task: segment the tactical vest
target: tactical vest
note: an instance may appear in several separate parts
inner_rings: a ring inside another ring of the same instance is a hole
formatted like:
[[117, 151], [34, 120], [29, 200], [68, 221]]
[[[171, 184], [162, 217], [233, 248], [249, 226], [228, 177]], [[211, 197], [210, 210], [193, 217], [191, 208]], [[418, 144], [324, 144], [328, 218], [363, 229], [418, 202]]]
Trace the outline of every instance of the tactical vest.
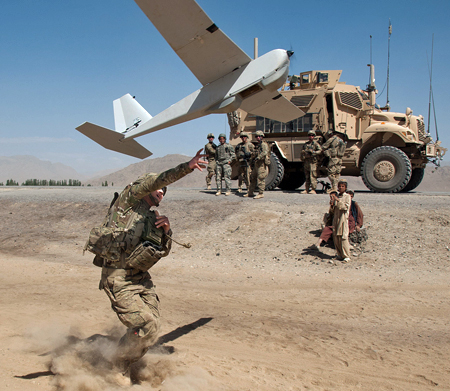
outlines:
[[222, 144], [224, 145], [219, 145], [216, 150], [217, 158], [218, 161], [221, 162], [227, 161], [227, 162], [231, 160], [231, 155], [232, 157], [230, 150], [232, 147], [228, 144]]
[[102, 262], [96, 257], [93, 262], [97, 266], [110, 266], [118, 268], [125, 268], [124, 260], [126, 256], [130, 255], [141, 242], [149, 241], [155, 247], [162, 248], [163, 228], [156, 228], [156, 213], [150, 209], [147, 203], [143, 199], [137, 204], [125, 210], [119, 207], [118, 194], [116, 193], [103, 223], [101, 227], [94, 227], [91, 231], [87, 242], [84, 249], [89, 251], [102, 258]]
[[206, 157], [209, 162], [215, 160], [215, 151], [217, 147], [216, 144], [212, 143], [207, 143], [205, 146], [205, 151]]

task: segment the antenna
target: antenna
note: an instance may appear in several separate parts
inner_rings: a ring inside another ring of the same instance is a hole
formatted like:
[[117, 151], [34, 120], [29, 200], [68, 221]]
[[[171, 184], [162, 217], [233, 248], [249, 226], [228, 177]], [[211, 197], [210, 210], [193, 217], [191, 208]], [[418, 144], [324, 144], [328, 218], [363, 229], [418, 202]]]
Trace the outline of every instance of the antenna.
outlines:
[[372, 63], [372, 35], [370, 35], [370, 62], [368, 65], [370, 68], [370, 72], [369, 83], [367, 87], [367, 92], [368, 90], [369, 96], [370, 106], [376, 107], [375, 106], [376, 100], [375, 96], [376, 92], [375, 80], [374, 71], [374, 66]]
[[387, 95], [386, 108], [389, 112], [390, 107], [389, 102], [389, 82], [390, 62], [390, 42], [392, 31], [392, 25], [390, 19], [389, 20], [389, 25], [388, 44], [388, 56], [387, 75]]
[[[432, 98], [432, 76], [433, 60], [434, 40], [434, 32], [432, 35], [432, 41], [431, 60], [431, 64], [432, 65], [428, 64], [430, 81], [429, 98], [428, 119], [428, 133], [430, 133], [431, 108]], [[439, 138], [437, 132], [437, 125], [436, 128], [436, 138], [438, 142]], [[434, 103], [434, 98], [433, 100], [433, 105]]]

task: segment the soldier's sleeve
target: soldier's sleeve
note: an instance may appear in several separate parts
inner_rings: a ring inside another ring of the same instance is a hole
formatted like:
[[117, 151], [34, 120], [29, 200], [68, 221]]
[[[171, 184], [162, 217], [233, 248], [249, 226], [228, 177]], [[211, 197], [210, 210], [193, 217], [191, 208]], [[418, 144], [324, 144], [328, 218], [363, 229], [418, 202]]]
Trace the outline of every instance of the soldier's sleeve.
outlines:
[[265, 141], [263, 144], [263, 154], [264, 160], [266, 156], [269, 156], [270, 149], [268, 144]]
[[324, 151], [330, 147], [332, 140], [332, 138], [330, 138], [322, 145], [321, 149], [322, 147], [322, 151]]
[[322, 151], [322, 148], [319, 143], [315, 142], [315, 152], [314, 150], [315, 155], [319, 155]]
[[130, 191], [131, 196], [137, 199], [141, 199], [152, 192], [156, 190], [161, 189], [166, 186], [177, 181], [193, 171], [194, 170], [190, 169], [188, 163], [182, 163], [176, 167], [159, 174], [150, 176], [140, 183], [131, 186]]
[[161, 256], [162, 257], [163, 257], [167, 256], [170, 252], [172, 245], [172, 240], [169, 238], [171, 238], [173, 233], [171, 229], [170, 229], [168, 233], [169, 234], [164, 234], [162, 238], [162, 244], [163, 250]]
[[234, 161], [236, 159], [236, 155], [233, 147], [230, 145], [231, 148], [230, 149], [231, 161]]

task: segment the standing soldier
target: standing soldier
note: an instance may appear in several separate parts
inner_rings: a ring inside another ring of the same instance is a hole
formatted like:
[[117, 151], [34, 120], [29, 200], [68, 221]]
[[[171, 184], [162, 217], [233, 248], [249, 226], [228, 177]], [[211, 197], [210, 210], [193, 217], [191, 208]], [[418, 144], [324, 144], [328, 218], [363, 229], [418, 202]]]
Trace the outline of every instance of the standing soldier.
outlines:
[[222, 176], [225, 181], [226, 190], [225, 195], [228, 196], [231, 194], [231, 162], [235, 159], [235, 155], [234, 148], [226, 142], [226, 136], [224, 133], [220, 133], [218, 138], [220, 143], [217, 147], [215, 152], [216, 166], [216, 177], [217, 191], [216, 196], [221, 195], [222, 193]]
[[250, 160], [254, 151], [254, 145], [248, 141], [248, 134], [245, 132], [241, 132], [240, 135], [242, 142], [237, 145], [235, 151], [237, 160], [239, 161], [239, 166], [238, 189], [238, 193], [242, 193], [242, 182], [244, 182], [248, 191], [249, 189], [251, 168], [250, 167]]
[[312, 129], [308, 133], [308, 140], [303, 146], [301, 153], [301, 157], [304, 162], [304, 172], [306, 180], [305, 183], [305, 190], [300, 193], [303, 194], [316, 194], [315, 190], [317, 186], [318, 166], [317, 167], [318, 156], [321, 153], [322, 149], [318, 142], [314, 140], [316, 134]]
[[[207, 190], [211, 190], [211, 183], [212, 179], [211, 178], [215, 175], [216, 165], [215, 154], [216, 148], [217, 146], [213, 143], [214, 138], [214, 134], [210, 133], [207, 136], [208, 142], [205, 146], [204, 150], [205, 152], [206, 160], [208, 161], [206, 181], [207, 186]], [[217, 183], [217, 177], [216, 179], [216, 185]]]
[[252, 167], [250, 182], [250, 187], [248, 193], [243, 196], [246, 197], [252, 197], [256, 187], [258, 190], [258, 195], [255, 196], [254, 199], [259, 199], [264, 197], [263, 193], [265, 188], [265, 179], [267, 175], [267, 168], [270, 164], [270, 149], [267, 143], [263, 141], [264, 133], [261, 131], [257, 131], [256, 134], [257, 143], [255, 147], [254, 156], [252, 163]]
[[331, 189], [326, 192], [329, 193], [332, 191], [337, 191], [337, 185], [340, 178], [341, 168], [342, 162], [342, 158], [344, 154], [346, 146], [344, 142], [330, 129], [326, 134], [327, 141], [322, 145], [322, 149], [323, 153], [328, 159], [327, 170], [327, 174], [331, 184]]

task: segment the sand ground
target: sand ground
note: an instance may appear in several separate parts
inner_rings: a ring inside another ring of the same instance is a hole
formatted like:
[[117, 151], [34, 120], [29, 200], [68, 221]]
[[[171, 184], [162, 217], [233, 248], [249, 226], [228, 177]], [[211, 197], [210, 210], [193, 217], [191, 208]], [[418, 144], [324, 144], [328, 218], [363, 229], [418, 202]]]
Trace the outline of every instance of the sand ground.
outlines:
[[[159, 210], [170, 217], [175, 239], [193, 244], [189, 250], [175, 245], [171, 255], [153, 267], [151, 272], [161, 302], [162, 318], [161, 344], [148, 353], [133, 370], [133, 390], [188, 390], [450, 390], [450, 289], [450, 196], [442, 193], [380, 194], [357, 192], [356, 198], [363, 210], [370, 240], [361, 248], [355, 249], [350, 263], [343, 264], [333, 259], [334, 249], [324, 246], [319, 253], [306, 248], [316, 241], [323, 213], [327, 210], [328, 195], [301, 195], [296, 192], [269, 191], [263, 200], [247, 199], [236, 195], [216, 197], [203, 189], [170, 189]], [[110, 354], [124, 329], [111, 310], [107, 296], [97, 289], [100, 270], [91, 264], [92, 256], [81, 252], [90, 228], [101, 223], [115, 188], [1, 188], [0, 193], [1, 208], [0, 251], [0, 312], [0, 390], [116, 390], [110, 371], [102, 366], [102, 359]]]

